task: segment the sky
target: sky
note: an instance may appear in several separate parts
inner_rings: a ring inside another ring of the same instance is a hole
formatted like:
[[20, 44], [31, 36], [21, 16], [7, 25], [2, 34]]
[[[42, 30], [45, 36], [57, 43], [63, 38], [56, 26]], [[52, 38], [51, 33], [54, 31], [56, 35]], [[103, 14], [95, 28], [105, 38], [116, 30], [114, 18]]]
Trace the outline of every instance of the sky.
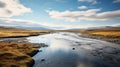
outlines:
[[0, 0], [0, 26], [12, 26], [14, 27], [19, 26], [36, 27], [44, 27], [58, 29], [62, 29], [79, 28], [86, 28], [90, 27], [105, 26], [111, 26], [120, 25], [120, 0]]

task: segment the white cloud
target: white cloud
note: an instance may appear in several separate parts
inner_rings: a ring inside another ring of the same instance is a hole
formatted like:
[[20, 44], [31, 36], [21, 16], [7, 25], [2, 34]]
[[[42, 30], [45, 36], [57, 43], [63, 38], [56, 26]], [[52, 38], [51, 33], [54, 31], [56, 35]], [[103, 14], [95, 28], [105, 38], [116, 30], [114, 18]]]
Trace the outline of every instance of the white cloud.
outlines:
[[78, 0], [78, 2], [86, 2], [94, 4], [97, 4], [98, 3], [97, 0]]
[[43, 23], [42, 25], [48, 26], [52, 28], [61, 29], [65, 29], [78, 28], [85, 28], [89, 26], [85, 25], [87, 26], [77, 25], [67, 24], [69, 25], [63, 24], [59, 24], [47, 23]]
[[78, 9], [87, 9], [87, 6], [79, 6]]
[[59, 20], [63, 20], [71, 22], [79, 22], [83, 20], [90, 20], [94, 21], [98, 20], [102, 21], [105, 20], [109, 20], [113, 19], [120, 18], [120, 10], [112, 11], [102, 12], [98, 12], [101, 10], [99, 9], [88, 9], [90, 10], [82, 11], [66, 11], [62, 12], [56, 11], [52, 10], [54, 11], [47, 11], [51, 18], [58, 19]]
[[67, 25], [63, 24], [55, 24], [48, 22], [38, 22], [26, 20], [17, 19], [5, 18], [0, 18], [0, 26], [10, 26], [15, 27], [19, 26], [30, 27], [41, 27], [46, 28], [57, 29], [61, 30], [59, 29], [65, 29], [78, 28], [84, 28], [88, 26], [74, 25], [70, 25], [72, 24]]
[[9, 17], [21, 15], [25, 13], [33, 12], [31, 10], [31, 9], [26, 7], [19, 2], [19, 0], [0, 0], [0, 17]]
[[[37, 26], [35, 27], [40, 26], [41, 26], [41, 23], [40, 22], [36, 22], [28, 20], [15, 19], [7, 18], [0, 18], [0, 25], [8, 26], [6, 25], [13, 26], [23, 26], [28, 27]], [[44, 22], [43, 21], [43, 23], [44, 23]]]
[[113, 3], [120, 3], [120, 0], [114, 0]]
[[[92, 24], [82, 25], [77, 24], [79, 25], [74, 24], [76, 25], [69, 24], [65, 25], [67, 24], [55, 24], [48, 22], [38, 22], [26, 20], [17, 19], [5, 18], [0, 18], [0, 26], [10, 26], [15, 27], [19, 26], [30, 27], [41, 27], [46, 28], [50, 29], [48, 28], [53, 29], [61, 30], [65, 29], [69, 29], [82, 28], [94, 27]], [[110, 26], [120, 26], [120, 24], [114, 24], [112, 25], [107, 25]], [[105, 26], [103, 25], [97, 25], [100, 26]]]

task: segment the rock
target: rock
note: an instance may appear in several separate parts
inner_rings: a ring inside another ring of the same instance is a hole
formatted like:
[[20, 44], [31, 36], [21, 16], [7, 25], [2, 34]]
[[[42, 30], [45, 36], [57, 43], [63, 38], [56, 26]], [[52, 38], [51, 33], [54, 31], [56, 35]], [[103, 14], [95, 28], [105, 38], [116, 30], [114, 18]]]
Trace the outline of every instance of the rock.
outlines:
[[41, 61], [45, 61], [45, 59], [41, 59]]
[[75, 48], [71, 48], [74, 50], [75, 50]]

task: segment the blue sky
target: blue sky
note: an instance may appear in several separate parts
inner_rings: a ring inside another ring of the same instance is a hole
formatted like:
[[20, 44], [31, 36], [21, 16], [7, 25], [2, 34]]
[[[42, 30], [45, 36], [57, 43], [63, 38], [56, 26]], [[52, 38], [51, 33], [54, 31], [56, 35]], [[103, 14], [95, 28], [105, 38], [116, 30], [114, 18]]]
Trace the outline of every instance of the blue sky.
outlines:
[[[3, 10], [0, 9], [0, 13], [3, 15], [0, 15], [0, 25], [4, 25], [8, 24], [12, 26], [40, 26], [42, 25], [46, 27], [47, 26], [53, 28], [53, 27], [56, 28], [66, 29], [69, 28], [85, 28], [95, 26], [104, 26], [115, 25], [119, 25], [120, 23], [120, 0], [4, 0], [6, 1], [0, 0], [0, 8], [5, 9]], [[10, 8], [6, 7], [8, 6], [12, 8]], [[2, 4], [4, 3], [5, 5]], [[10, 5], [11, 4], [13, 5]], [[15, 6], [17, 7], [14, 7]]]

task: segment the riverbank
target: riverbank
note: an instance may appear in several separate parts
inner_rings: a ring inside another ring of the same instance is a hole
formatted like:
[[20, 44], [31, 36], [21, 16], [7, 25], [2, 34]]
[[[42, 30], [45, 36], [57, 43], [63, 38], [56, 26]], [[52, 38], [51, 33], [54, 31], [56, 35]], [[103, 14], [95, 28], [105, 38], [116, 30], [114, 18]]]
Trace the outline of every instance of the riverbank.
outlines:
[[0, 39], [7, 38], [17, 38], [26, 37], [35, 36], [51, 33], [48, 31], [40, 31], [26, 30], [21, 30], [17, 32], [15, 30], [11, 31], [9, 30], [5, 31], [1, 31], [0, 29]]
[[25, 37], [34, 36], [36, 36], [49, 33], [49, 31], [45, 30], [28, 30], [15, 28], [5, 27], [0, 27], [0, 67], [32, 67], [35, 61], [34, 60], [32, 57], [33, 56], [38, 52], [39, 52], [38, 48], [43, 47], [45, 47], [45, 44], [36, 44], [30, 43], [26, 41]]
[[101, 40], [113, 43], [120, 44], [120, 38], [110, 38], [102, 36], [98, 36], [86, 34], [81, 34], [83, 35], [79, 35], [82, 37], [95, 39]]
[[82, 35], [79, 35], [82, 37], [96, 39], [106, 41], [113, 43], [120, 44], [120, 30], [88, 30], [90, 31], [86, 31], [82, 32]]
[[[3, 41], [1, 42], [0, 43], [0, 67], [32, 67], [33, 66], [35, 62], [33, 58], [31, 57], [33, 56], [38, 52], [39, 52], [38, 48], [43, 47], [45, 47], [45, 44], [34, 44], [27, 42], [23, 42], [9, 41]], [[36, 45], [39, 45], [39, 47], [36, 47]]]

